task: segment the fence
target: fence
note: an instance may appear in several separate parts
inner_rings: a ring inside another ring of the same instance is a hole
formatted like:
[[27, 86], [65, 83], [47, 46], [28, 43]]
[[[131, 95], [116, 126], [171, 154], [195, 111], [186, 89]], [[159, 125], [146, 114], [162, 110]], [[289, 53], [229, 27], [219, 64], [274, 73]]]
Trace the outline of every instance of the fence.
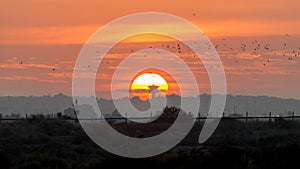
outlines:
[[[295, 120], [299, 121], [300, 117], [299, 115], [294, 115], [294, 112], [292, 115], [288, 116], [274, 116], [270, 113], [269, 112], [269, 116], [248, 116], [248, 113], [246, 113], [246, 116], [237, 116], [239, 117], [233, 116], [224, 116], [224, 113], [222, 117], [203, 117], [199, 116], [195, 118], [193, 118], [194, 120], [199, 121], [203, 120], [210, 119], [239, 120], [244, 121], [247, 123], [254, 120], [259, 121], [268, 121], [270, 122], [275, 120], [273, 119], [276, 119]], [[68, 121], [73, 121], [84, 120], [89, 121], [87, 120], [95, 121], [99, 120], [100, 121], [104, 120], [109, 121], [120, 121], [127, 122], [131, 120], [150, 120], [154, 118], [150, 117], [132, 117], [128, 118], [124, 117], [112, 117], [102, 118], [104, 117], [98, 118], [83, 118], [79, 119], [75, 118], [57, 117], [41, 117], [36, 117], [15, 118], [14, 117], [10, 118], [4, 117], [5, 118], [0, 118], [0, 121], [13, 121], [29, 119], [37, 119], [41, 118], [45, 119], [50, 120], [60, 119]], [[175, 117], [166, 117], [162, 118], [158, 118], [161, 120], [174, 120], [177, 118]]]

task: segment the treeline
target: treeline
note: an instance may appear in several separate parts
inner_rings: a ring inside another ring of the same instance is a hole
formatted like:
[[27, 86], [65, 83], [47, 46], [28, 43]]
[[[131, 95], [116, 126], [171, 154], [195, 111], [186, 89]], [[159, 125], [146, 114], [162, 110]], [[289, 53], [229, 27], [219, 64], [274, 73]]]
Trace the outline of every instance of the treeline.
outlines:
[[3, 115], [4, 114], [0, 113], [0, 120], [11, 120], [28, 119], [34, 119], [38, 118], [43, 119], [77, 119], [77, 113], [74, 109], [74, 108], [69, 107], [62, 112], [52, 113], [43, 113], [45, 114], [39, 113], [31, 114], [25, 113], [24, 117], [23, 115], [22, 117], [19, 113], [17, 114], [15, 113]]

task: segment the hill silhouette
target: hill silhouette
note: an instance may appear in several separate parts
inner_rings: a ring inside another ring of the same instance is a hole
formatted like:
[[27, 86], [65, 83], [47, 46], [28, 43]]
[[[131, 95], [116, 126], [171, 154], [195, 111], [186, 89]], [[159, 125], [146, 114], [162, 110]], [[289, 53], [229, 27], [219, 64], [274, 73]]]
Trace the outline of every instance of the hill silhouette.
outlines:
[[[274, 115], [287, 115], [292, 112], [295, 112], [296, 115], [300, 115], [300, 100], [292, 99], [286, 99], [274, 97], [262, 96], [239, 96], [227, 95], [226, 105], [224, 110], [225, 114], [239, 113], [243, 115], [247, 112], [249, 112], [249, 115], [268, 115], [269, 111]], [[49, 114], [53, 113], [62, 112], [66, 109], [72, 106], [72, 97], [61, 94], [50, 96], [30, 96], [26, 97], [22, 96], [19, 97], [5, 96], [0, 97], [0, 113], [4, 115], [11, 114], [18, 114], [22, 117], [25, 117], [25, 114]], [[112, 100], [101, 98], [97, 99], [102, 114], [110, 114], [115, 111], [115, 108]], [[202, 94], [200, 97], [200, 112], [202, 116], [206, 116], [209, 109], [210, 103], [211, 95]], [[144, 109], [149, 106], [149, 102], [141, 100], [137, 98], [132, 98], [131, 101], [132, 104], [139, 109]], [[180, 101], [180, 96], [174, 95], [167, 96], [168, 102], [168, 106], [175, 106], [179, 107]], [[193, 97], [185, 97], [181, 99], [193, 99]]]

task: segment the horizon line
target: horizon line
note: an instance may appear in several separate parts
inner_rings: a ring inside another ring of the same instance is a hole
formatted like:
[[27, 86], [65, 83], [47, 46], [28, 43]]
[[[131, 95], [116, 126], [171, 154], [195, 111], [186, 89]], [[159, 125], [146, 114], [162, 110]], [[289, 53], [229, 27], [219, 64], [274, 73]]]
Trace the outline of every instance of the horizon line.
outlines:
[[[0, 98], [7, 97], [43, 97], [54, 97], [60, 95], [62, 95], [68, 97], [95, 97], [93, 96], [75, 96], [69, 95], [61, 92], [59, 93], [53, 94], [35, 95], [0, 95]], [[300, 98], [282, 97], [278, 96], [262, 95], [256, 95], [238, 94], [234, 94], [228, 93], [227, 92], [226, 97], [230, 96], [237, 97], [267, 97], [283, 99], [288, 100], [300, 100]], [[219, 94], [217, 93], [213, 94], [201, 93], [197, 96], [210, 95], [222, 95], [224, 94]], [[165, 96], [166, 97], [176, 95], [174, 96], [182, 97], [182, 96], [173, 93]], [[129, 98], [131, 99], [136, 97], [139, 98], [138, 96], [130, 97], [126, 96], [128, 97], [121, 97], [116, 99], [120, 99]], [[97, 99], [101, 99], [112, 100], [112, 98], [98, 97], [96, 96]], [[183, 96], [183, 98], [193, 97], [197, 97], [195, 96]], [[141, 98], [140, 100], [142, 100]]]

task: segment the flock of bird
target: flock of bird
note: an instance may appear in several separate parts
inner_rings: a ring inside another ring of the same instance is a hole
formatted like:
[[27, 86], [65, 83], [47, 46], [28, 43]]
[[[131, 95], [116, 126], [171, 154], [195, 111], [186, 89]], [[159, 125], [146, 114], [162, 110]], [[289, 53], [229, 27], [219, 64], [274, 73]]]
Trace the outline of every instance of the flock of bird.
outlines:
[[[292, 61], [299, 56], [300, 56], [300, 46], [296, 49], [290, 50], [292, 49], [288, 49], [288, 43], [283, 41], [282, 46], [283, 50], [281, 54], [276, 52], [276, 51], [275, 47], [272, 51], [272, 47], [271, 43], [261, 43], [257, 40], [252, 41], [247, 43], [241, 43], [239, 49], [234, 47], [230, 47], [230, 45], [226, 42], [226, 38], [222, 38], [220, 43], [219, 43], [214, 46], [217, 51], [222, 51], [221, 47], [226, 47], [226, 50], [231, 51], [243, 52], [248, 53], [251, 55], [265, 54], [274, 55], [282, 55], [283, 57], [287, 57], [287, 60]], [[181, 48], [181, 43], [178, 43], [178, 44], [171, 47], [170, 45], [162, 45], [162, 47], [166, 46], [167, 49], [171, 52], [176, 52], [179, 54], [183, 53], [182, 46]], [[266, 58], [262, 65], [265, 66], [272, 61], [270, 58]], [[285, 34], [286, 38], [291, 36], [289, 34]], [[191, 53], [191, 51], [187, 49], [187, 53]], [[238, 58], [236, 58], [235, 62], [238, 63]], [[208, 46], [208, 49], [211, 49], [211, 46]], [[191, 55], [195, 58], [197, 56], [193, 55]]]
[[[274, 55], [278, 55], [280, 54], [275, 51], [272, 52], [272, 45], [269, 43], [259, 43], [259, 41], [258, 40], [254, 40], [254, 41], [246, 43], [241, 43], [239, 49], [240, 52], [249, 52], [250, 55], [255, 55], [265, 53], [263, 52], [271, 53]], [[183, 57], [179, 55], [181, 54], [192, 53], [192, 58], [196, 58], [196, 56], [193, 51], [192, 51], [186, 46], [182, 43], [181, 42], [177, 42], [174, 44], [161, 44], [161, 46], [160, 47], [172, 52], [178, 53], [180, 58], [182, 59]], [[217, 51], [220, 50], [221, 46], [227, 48], [225, 49], [231, 51], [238, 50], [237, 47], [230, 47], [230, 45], [226, 42], [227, 40], [226, 38], [222, 38], [220, 42], [214, 46]], [[284, 57], [288, 56], [287, 60], [292, 61], [299, 56], [300, 56], [300, 47], [297, 48], [288, 53], [282, 52], [282, 56]], [[286, 42], [282, 43], [282, 46], [287, 52], [288, 48], [288, 44], [289, 43]], [[270, 58], [266, 58], [266, 60], [261, 65], [266, 66], [271, 60]], [[103, 59], [102, 63], [110, 64], [110, 61], [104, 60]], [[57, 70], [54, 66], [51, 70], [53, 73]], [[154, 46], [150, 46], [149, 48], [156, 49], [155, 44]], [[285, 34], [286, 38], [291, 36], [289, 34]], [[133, 53], [135, 49], [130, 49], [130, 52]], [[234, 62], [238, 63], [238, 58], [236, 58]], [[20, 64], [24, 64], [24, 63], [23, 59], [22, 61], [21, 59]], [[208, 45], [208, 49], [212, 49], [210, 45]], [[90, 68], [90, 65], [88, 65], [88, 68]], [[143, 57], [147, 57], [146, 55]], [[96, 52], [99, 53], [99, 51]]]
[[[250, 43], [241, 43], [240, 46], [240, 50], [243, 52], [250, 52], [250, 55], [253, 55], [258, 54], [264, 50], [264, 52], [272, 52], [271, 47], [273, 46], [269, 43], [264, 44], [260, 43], [256, 40], [255, 40]], [[175, 44], [174, 46], [162, 44], [160, 47], [165, 48], [171, 52], [177, 52], [178, 54], [182, 54], [183, 52], [183, 48], [179, 41], [176, 46]], [[299, 56], [300, 56], [300, 47], [297, 48], [299, 49], [293, 49], [290, 54], [289, 52], [287, 56], [285, 52], [282, 53], [283, 58], [284, 57], [288, 56], [287, 60], [292, 61]], [[225, 38], [222, 38], [221, 43], [214, 46], [217, 51], [221, 47], [229, 47], [226, 49], [232, 51], [236, 49], [235, 48], [228, 45]], [[267, 58], [263, 64], [265, 67], [267, 63], [271, 62], [270, 58]], [[288, 44], [289, 43], [285, 42], [281, 45], [287, 50]], [[284, 35], [285, 37], [290, 38], [290, 34], [286, 33]], [[273, 50], [273, 55], [278, 55], [280, 54]], [[102, 61], [102, 63], [110, 64], [110, 61]], [[53, 73], [54, 71], [55, 73], [56, 69], [54, 66], [52, 69]], [[188, 50], [185, 52], [189, 53], [193, 53], [192, 51]], [[197, 15], [194, 13], [192, 13], [192, 16], [194, 17]], [[194, 53], [191, 57], [196, 58], [195, 54]], [[23, 59], [22, 61], [21, 59], [20, 64], [24, 64]], [[132, 48], [130, 51], [132, 54], [134, 51]], [[238, 58], [236, 58], [235, 62], [238, 63]], [[211, 49], [211, 45], [207, 48]], [[150, 48], [154, 48], [155, 47], [150, 46]], [[98, 53], [99, 55], [99, 51], [95, 51]], [[88, 65], [88, 68], [90, 68], [90, 65]], [[143, 56], [146, 57], [146, 56], [147, 55]], [[179, 57], [182, 58], [182, 56]]]

